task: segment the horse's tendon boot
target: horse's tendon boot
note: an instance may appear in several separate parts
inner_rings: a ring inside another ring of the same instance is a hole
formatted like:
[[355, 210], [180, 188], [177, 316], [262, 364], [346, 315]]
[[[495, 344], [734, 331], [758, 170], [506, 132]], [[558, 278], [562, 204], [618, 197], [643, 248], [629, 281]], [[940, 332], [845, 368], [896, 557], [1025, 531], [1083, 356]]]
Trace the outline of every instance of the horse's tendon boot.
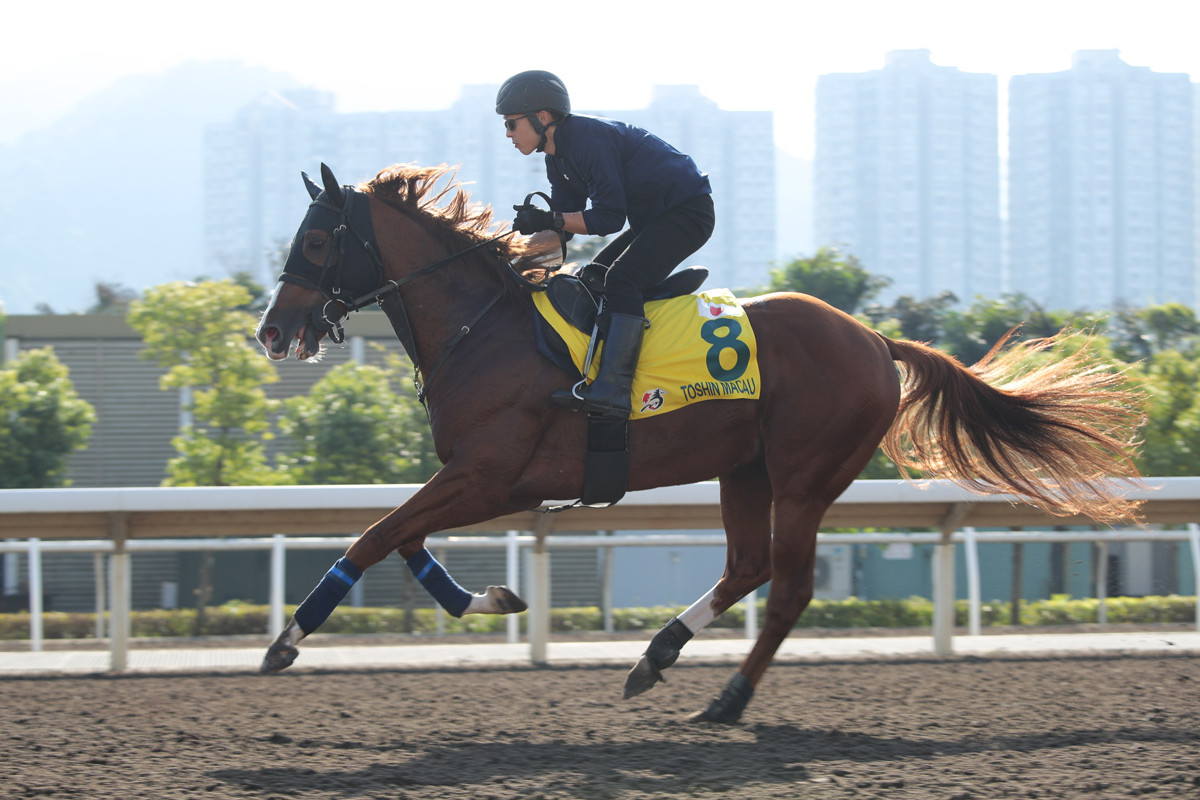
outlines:
[[291, 665], [297, 657], [299, 652], [296, 645], [305, 635], [303, 631], [293, 618], [268, 649], [260, 668], [260, 674], [271, 674], [282, 670]]
[[666, 683], [661, 671], [673, 665], [680, 654], [681, 649], [694, 635], [679, 618], [674, 618], [654, 636], [648, 648], [628, 675], [624, 690], [624, 699], [629, 699], [646, 691], [659, 681]]
[[746, 677], [739, 672], [735, 672], [720, 695], [713, 698], [707, 708], [690, 716], [688, 721], [699, 722], [709, 722], [725, 724], [734, 724], [739, 720], [754, 691]]

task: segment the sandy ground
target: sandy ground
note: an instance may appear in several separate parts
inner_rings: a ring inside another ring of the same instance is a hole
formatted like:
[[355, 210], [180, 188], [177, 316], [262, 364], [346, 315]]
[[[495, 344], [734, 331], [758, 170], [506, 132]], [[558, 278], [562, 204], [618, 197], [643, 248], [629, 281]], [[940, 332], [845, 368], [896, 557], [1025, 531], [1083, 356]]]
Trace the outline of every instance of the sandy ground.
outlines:
[[725, 728], [686, 722], [728, 679], [731, 668], [677, 665], [668, 672], [669, 683], [629, 702], [620, 699], [624, 667], [307, 673], [7, 679], [0, 682], [0, 797], [205, 798], [641, 798], [707, 797], [920, 798], [1200, 796], [1200, 659], [1191, 656], [1113, 656], [1060, 658], [928, 658], [882, 662], [835, 662], [777, 665], [767, 674], [740, 725]]

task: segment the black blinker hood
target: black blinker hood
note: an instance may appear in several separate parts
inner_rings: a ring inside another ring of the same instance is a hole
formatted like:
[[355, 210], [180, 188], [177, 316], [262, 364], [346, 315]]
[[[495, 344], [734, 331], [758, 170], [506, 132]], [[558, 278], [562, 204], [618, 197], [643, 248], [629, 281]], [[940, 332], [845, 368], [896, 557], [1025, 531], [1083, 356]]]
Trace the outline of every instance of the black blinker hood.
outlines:
[[[373, 228], [368, 197], [350, 186], [338, 186], [331, 171], [322, 163], [322, 174], [326, 188], [315, 196], [293, 240], [280, 280], [318, 290], [328, 299], [348, 301], [377, 289], [383, 281], [382, 264]], [[303, 250], [304, 234], [311, 230], [321, 230], [330, 233], [330, 242], [325, 265], [317, 265], [304, 256]], [[318, 186], [302, 173], [306, 185], [311, 195]]]

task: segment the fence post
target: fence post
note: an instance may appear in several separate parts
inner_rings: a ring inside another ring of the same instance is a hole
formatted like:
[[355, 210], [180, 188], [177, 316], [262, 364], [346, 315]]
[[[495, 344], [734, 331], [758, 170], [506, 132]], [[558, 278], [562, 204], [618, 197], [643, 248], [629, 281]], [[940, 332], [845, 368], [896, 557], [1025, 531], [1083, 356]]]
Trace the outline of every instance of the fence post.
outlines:
[[1197, 631], [1200, 631], [1200, 524], [1190, 523], [1188, 526], [1191, 549], [1194, 586], [1194, 591], [1196, 595], [1196, 613], [1195, 615]]
[[107, 603], [105, 585], [106, 580], [105, 557], [104, 553], [94, 553], [95, 610], [95, 638], [99, 640], [105, 637], [105, 613]]
[[131, 590], [130, 557], [124, 546], [128, 533], [128, 518], [125, 512], [115, 512], [110, 515], [110, 534], [114, 541], [114, 550], [110, 560], [111, 573], [110, 598], [110, 670], [116, 672], [122, 671], [127, 668], [128, 642], [130, 632]]
[[269, 636], [275, 638], [285, 627], [284, 613], [285, 585], [286, 575], [286, 537], [282, 534], [275, 534], [272, 538], [272, 543], [270, 561], [270, 589], [268, 631]]
[[748, 639], [757, 639], [758, 633], [757, 608], [757, 588], [751, 589], [744, 600], [745, 604], [745, 637]]
[[955, 596], [955, 546], [952, 540], [954, 532], [971, 511], [971, 504], [963, 502], [951, 503], [939, 527], [941, 534], [940, 543], [936, 545], [932, 574], [934, 599], [933, 624], [934, 652], [940, 655], [953, 654], [953, 633], [956, 621]]
[[[603, 547], [603, 578], [601, 596], [603, 623], [603, 629], [605, 633], [613, 633], [615, 629], [613, 611], [613, 594], [612, 590], [613, 574], [613, 563], [614, 557], [612, 544]], [[615, 536], [615, 530], [609, 530], [604, 532], [607, 537]]]
[[29, 538], [28, 543], [28, 568], [31, 652], [40, 652], [43, 648], [42, 568], [40, 542], [40, 538]]
[[547, 663], [548, 640], [550, 629], [551, 588], [549, 554], [546, 547], [545, 538], [553, 530], [553, 522], [548, 515], [542, 515], [537, 521], [536, 539], [531, 558], [530, 588], [532, 596], [530, 601], [529, 626], [530, 656], [532, 664], [542, 665]]
[[[519, 575], [519, 559], [520, 551], [517, 539], [519, 532], [515, 530], [507, 530], [506, 535], [506, 583], [510, 590], [520, 596]], [[511, 644], [519, 643], [519, 629], [520, 619], [518, 614], [508, 614], [507, 619], [507, 641]]]
[[[446, 612], [440, 603], [434, 603], [435, 613], [435, 635], [439, 636], [444, 636], [446, 631]], [[443, 565], [448, 565], [448, 560], [446, 548], [437, 548], [435, 555], [436, 560]]]
[[1098, 600], [1097, 619], [1098, 624], [1107, 625], [1107, 607], [1106, 603], [1108, 583], [1108, 543], [1104, 541], [1096, 542], [1095, 550], [1096, 556], [1095, 574], [1096, 578], [1096, 595]]
[[934, 653], [941, 655], [953, 654], [953, 645], [952, 641], [955, 616], [954, 595], [955, 591], [954, 572], [954, 545], [950, 538], [950, 534], [943, 533], [942, 541], [935, 546], [933, 577], [933, 590], [934, 598], [933, 621]]
[[969, 605], [969, 633], [972, 637], [981, 635], [981, 594], [977, 538], [975, 527], [966, 527], [964, 531], [965, 535], [965, 550], [967, 569]]
[[[19, 553], [8, 553], [0, 558], [4, 568], [3, 581], [4, 588], [2, 593], [6, 596], [11, 596], [19, 594], [19, 586], [20, 582], [19, 573]], [[8, 538], [4, 540], [8, 543], [16, 543], [20, 540], [13, 538]]]

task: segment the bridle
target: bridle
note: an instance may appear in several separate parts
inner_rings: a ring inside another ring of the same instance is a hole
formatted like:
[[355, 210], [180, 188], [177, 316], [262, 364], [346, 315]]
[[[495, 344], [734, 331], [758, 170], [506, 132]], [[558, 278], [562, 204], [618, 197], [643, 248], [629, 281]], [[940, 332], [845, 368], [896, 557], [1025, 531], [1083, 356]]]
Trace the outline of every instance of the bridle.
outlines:
[[[419, 401], [429, 414], [426, 400], [428, 387], [451, 353], [483, 317], [505, 295], [504, 285], [497, 293], [446, 345], [441, 356], [427, 376], [422, 380], [415, 341], [399, 288], [478, 250], [487, 248], [517, 232], [511, 230], [476, 244], [417, 270], [399, 279], [383, 281], [384, 269], [365, 197], [351, 186], [341, 186], [345, 201], [340, 207], [328, 201], [326, 191], [315, 197], [309, 206], [331, 211], [338, 216], [338, 223], [333, 229], [325, 262], [319, 269], [302, 255], [297, 259], [294, 251], [289, 257], [279, 280], [319, 292], [327, 301], [313, 310], [309, 322], [320, 334], [328, 334], [333, 343], [342, 344], [345, 340], [344, 321], [350, 314], [375, 303], [388, 315], [397, 336], [414, 366], [413, 380]], [[530, 281], [504, 261], [507, 276], [529, 291], [545, 291], [545, 284]], [[347, 238], [353, 238], [366, 258], [354, 258], [356, 263], [352, 266], [346, 252]], [[553, 203], [543, 192], [533, 192], [526, 196], [524, 205], [528, 206], [535, 195], [545, 199], [553, 211]], [[342, 298], [343, 290], [359, 291], [367, 284], [375, 287], [355, 296]], [[566, 240], [562, 237], [563, 260], [566, 260]], [[362, 197], [363, 203], [356, 208], [355, 197]], [[302, 233], [297, 236], [303, 249]], [[358, 227], [366, 228], [365, 236]], [[353, 224], [357, 216], [360, 226]]]

